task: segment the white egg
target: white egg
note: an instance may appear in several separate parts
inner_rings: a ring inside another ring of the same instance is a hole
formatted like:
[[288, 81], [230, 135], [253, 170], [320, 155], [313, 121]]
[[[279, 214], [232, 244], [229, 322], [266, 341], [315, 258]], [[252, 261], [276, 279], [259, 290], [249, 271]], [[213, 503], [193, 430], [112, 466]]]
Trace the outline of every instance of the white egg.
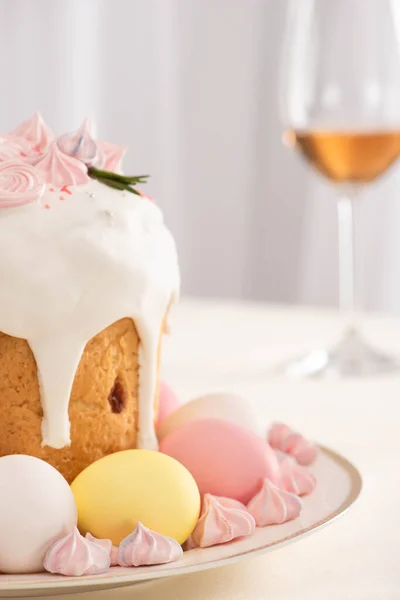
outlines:
[[77, 508], [70, 486], [61, 474], [46, 462], [34, 457], [23, 455], [11, 455], [0, 458], [0, 572], [9, 573], [30, 573], [42, 571], [44, 555], [49, 546], [53, 541], [71, 530], [77, 522]]
[[199, 397], [181, 406], [162, 422], [160, 426], [157, 430], [157, 435], [159, 440], [163, 439], [169, 433], [186, 423], [190, 421], [208, 418], [217, 418], [236, 423], [258, 434], [257, 421], [251, 409], [246, 401], [241, 397], [235, 394], [219, 393], [215, 393]]

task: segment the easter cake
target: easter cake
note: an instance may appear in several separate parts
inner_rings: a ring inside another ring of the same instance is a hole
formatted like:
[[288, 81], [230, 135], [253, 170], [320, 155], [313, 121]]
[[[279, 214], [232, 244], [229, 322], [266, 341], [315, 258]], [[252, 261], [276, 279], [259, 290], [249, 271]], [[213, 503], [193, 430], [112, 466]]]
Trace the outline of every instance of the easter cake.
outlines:
[[146, 178], [119, 175], [124, 148], [91, 138], [86, 122], [76, 133], [55, 137], [38, 113], [12, 133], [0, 136], [0, 397], [2, 411], [0, 430], [0, 456], [18, 453], [39, 457], [53, 465], [71, 482], [91, 462], [111, 453], [134, 447], [153, 449], [157, 447], [154, 429], [158, 391], [158, 377], [161, 340], [169, 308], [178, 296], [179, 274], [174, 240], [163, 222], [161, 211], [140, 189]]
[[300, 517], [303, 497], [313, 492], [317, 482], [308, 467], [317, 458], [316, 446], [284, 424], [271, 426], [267, 439], [257, 431], [257, 423], [244, 398], [230, 394], [210, 394], [181, 405], [172, 389], [159, 379], [161, 341], [170, 308], [179, 293], [179, 273], [174, 240], [163, 222], [161, 211], [141, 190], [147, 176], [127, 176], [120, 173], [124, 148], [94, 139], [86, 121], [77, 131], [56, 138], [37, 113], [12, 133], [0, 136], [0, 399], [2, 414], [0, 425], [0, 584], [8, 575], [43, 572], [68, 577], [95, 577], [111, 570], [148, 567], [181, 560], [183, 553], [227, 543], [252, 535], [256, 528], [282, 524]]

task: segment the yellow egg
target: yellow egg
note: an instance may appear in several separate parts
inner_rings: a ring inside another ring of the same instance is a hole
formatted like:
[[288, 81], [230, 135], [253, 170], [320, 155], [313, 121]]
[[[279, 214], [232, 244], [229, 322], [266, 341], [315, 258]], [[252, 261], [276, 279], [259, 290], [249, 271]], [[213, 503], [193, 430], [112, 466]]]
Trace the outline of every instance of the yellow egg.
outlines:
[[78, 508], [78, 527], [84, 535], [87, 531], [97, 538], [110, 539], [117, 545], [134, 530], [139, 521], [152, 530], [173, 538], [181, 544], [186, 541], [196, 525], [200, 510], [200, 494], [196, 483], [189, 471], [175, 459], [159, 452], [143, 450], [127, 450], [104, 457], [92, 464], [77, 476], [71, 486]]

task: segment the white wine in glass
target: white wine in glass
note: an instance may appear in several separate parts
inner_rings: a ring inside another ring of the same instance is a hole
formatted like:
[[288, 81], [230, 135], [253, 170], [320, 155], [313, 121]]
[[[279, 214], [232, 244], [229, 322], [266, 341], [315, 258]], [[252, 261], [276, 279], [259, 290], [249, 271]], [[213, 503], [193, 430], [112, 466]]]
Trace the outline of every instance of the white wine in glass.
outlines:
[[327, 131], [311, 129], [307, 131], [297, 131], [289, 130], [284, 135], [284, 141], [287, 145], [299, 150], [308, 161], [323, 175], [335, 183], [368, 183], [374, 180], [382, 174], [396, 161], [400, 154], [400, 131], [378, 131], [372, 132], [358, 131]]
[[400, 371], [400, 363], [397, 358], [373, 348], [363, 337], [355, 326], [354, 277], [354, 240], [353, 203], [359, 201], [362, 189], [384, 174], [400, 157], [400, 0], [291, 0], [288, 7], [281, 73], [280, 106], [284, 128], [283, 140], [286, 145], [297, 150], [316, 170], [337, 188], [339, 239], [339, 272], [340, 306], [348, 319], [348, 324], [337, 347], [313, 350], [307, 355], [286, 365], [286, 373], [303, 376], [361, 376]]

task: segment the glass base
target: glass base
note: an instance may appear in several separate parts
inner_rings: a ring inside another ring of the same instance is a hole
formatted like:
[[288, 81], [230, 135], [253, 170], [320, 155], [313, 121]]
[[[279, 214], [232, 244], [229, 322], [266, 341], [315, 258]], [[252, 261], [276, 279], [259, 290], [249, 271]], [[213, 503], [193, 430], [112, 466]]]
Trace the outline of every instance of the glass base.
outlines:
[[340, 342], [332, 348], [315, 350], [300, 358], [291, 361], [284, 366], [284, 373], [290, 376], [297, 377], [334, 378], [362, 377], [400, 372], [400, 360], [396, 357], [377, 350], [370, 346], [356, 330], [351, 328], [346, 330]]

